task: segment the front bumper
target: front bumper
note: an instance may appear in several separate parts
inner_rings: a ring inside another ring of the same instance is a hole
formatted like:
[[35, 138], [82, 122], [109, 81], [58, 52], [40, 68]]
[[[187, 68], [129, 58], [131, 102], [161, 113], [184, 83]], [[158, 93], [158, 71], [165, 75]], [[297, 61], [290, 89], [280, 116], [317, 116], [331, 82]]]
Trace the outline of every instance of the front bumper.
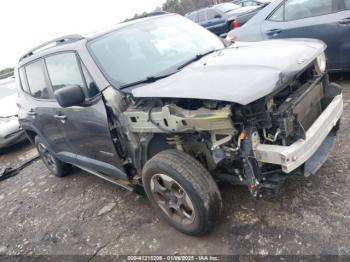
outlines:
[[254, 154], [258, 162], [280, 165], [284, 173], [290, 173], [302, 165], [314, 155], [327, 137], [330, 132], [340, 119], [343, 111], [343, 99], [341, 94], [336, 96], [333, 100], [308, 130], [306, 133], [306, 139], [301, 139], [289, 146], [257, 144], [254, 149]]

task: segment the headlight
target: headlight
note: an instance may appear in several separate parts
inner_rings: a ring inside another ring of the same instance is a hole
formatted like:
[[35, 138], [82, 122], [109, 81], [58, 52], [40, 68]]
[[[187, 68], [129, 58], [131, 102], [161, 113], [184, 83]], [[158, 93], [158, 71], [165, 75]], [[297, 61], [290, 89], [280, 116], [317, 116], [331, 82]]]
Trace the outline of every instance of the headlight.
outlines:
[[315, 67], [318, 74], [323, 74], [326, 70], [326, 58], [325, 53], [322, 53], [322, 54], [318, 56], [315, 63]]

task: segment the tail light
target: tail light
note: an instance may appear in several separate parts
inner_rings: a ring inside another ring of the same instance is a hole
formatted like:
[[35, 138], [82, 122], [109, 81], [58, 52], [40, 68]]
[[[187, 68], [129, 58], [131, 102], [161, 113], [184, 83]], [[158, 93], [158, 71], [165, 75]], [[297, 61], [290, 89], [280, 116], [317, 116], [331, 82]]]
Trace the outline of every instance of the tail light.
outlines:
[[230, 41], [231, 43], [235, 43], [236, 42], [238, 37], [235, 35], [228, 35], [226, 38], [226, 40]]
[[239, 28], [239, 24], [237, 20], [234, 20], [232, 24], [232, 29], [234, 29]]

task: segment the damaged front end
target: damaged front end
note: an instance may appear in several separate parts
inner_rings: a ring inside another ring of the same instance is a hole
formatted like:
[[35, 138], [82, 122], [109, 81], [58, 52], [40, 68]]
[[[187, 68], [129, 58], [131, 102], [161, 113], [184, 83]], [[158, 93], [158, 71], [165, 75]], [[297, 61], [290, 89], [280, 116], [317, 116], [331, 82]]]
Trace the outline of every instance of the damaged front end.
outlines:
[[197, 99], [169, 98], [135, 98], [131, 96], [117, 98], [123, 99], [122, 108], [113, 108], [113, 104], [107, 101], [106, 105], [113, 109], [113, 116], [119, 116], [114, 127], [127, 136], [114, 138], [120, 157], [124, 160], [125, 168], [130, 178], [134, 180], [140, 177], [143, 165], [156, 154], [164, 150], [172, 148], [183, 151], [192, 156], [199, 161], [208, 169], [216, 180], [238, 185], [243, 185], [248, 187], [253, 196], [260, 197], [267, 193], [275, 193], [288, 175], [300, 173], [307, 175], [315, 172], [325, 160], [332, 144], [328, 138], [335, 135], [330, 131], [337, 129], [343, 106], [341, 90], [339, 86], [329, 83], [327, 74], [318, 71], [316, 65], [312, 64], [286, 84], [267, 96], [247, 105], [242, 105], [235, 103]]

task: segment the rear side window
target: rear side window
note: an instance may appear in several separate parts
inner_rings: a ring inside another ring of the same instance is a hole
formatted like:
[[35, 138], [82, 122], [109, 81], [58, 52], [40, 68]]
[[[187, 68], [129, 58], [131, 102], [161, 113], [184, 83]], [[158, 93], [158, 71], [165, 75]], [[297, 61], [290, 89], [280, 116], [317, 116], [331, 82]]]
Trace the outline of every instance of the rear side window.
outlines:
[[45, 77], [43, 65], [42, 60], [35, 62], [28, 65], [25, 68], [26, 73], [30, 91], [31, 95], [36, 98], [41, 99], [49, 99], [51, 98], [49, 92], [48, 85]]
[[21, 87], [24, 92], [29, 93], [29, 89], [26, 81], [24, 69], [23, 67], [19, 69], [19, 73], [20, 83]]
[[207, 12], [207, 18], [208, 20], [212, 20], [218, 18], [222, 17], [221, 16], [218, 12], [212, 9], [208, 9]]
[[345, 0], [345, 8], [348, 10], [350, 10], [350, 0]]
[[247, 2], [243, 2], [243, 6], [245, 7], [246, 6], [254, 6], [258, 5], [256, 2], [252, 1], [245, 1]]
[[276, 10], [270, 17], [269, 20], [272, 21], [284, 21], [284, 4]]
[[201, 11], [199, 12], [198, 12], [196, 20], [196, 22], [204, 22], [206, 19], [206, 11]]
[[196, 15], [196, 13], [193, 13], [187, 16], [187, 18], [191, 19], [189, 20], [195, 21]]
[[329, 14], [333, 12], [333, 0], [288, 0], [274, 12], [270, 18], [270, 20], [275, 21], [290, 21], [302, 19], [310, 17], [314, 17]]
[[52, 87], [54, 92], [65, 86], [70, 85], [77, 85], [85, 88], [85, 84], [79, 67], [78, 61], [74, 53], [65, 53], [51, 56], [45, 59], [49, 77], [51, 81]]

